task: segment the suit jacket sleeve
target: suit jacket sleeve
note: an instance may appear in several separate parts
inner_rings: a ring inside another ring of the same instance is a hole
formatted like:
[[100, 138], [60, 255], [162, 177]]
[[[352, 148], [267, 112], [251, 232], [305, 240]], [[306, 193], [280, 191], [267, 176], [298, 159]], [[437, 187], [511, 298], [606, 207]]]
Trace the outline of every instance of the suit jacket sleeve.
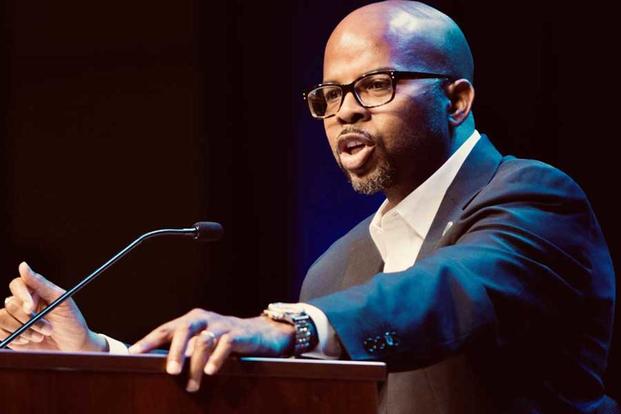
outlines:
[[590, 357], [595, 366], [604, 367], [611, 327], [614, 301], [614, 275], [609, 255], [601, 231], [586, 197], [578, 186], [565, 174], [543, 163], [513, 159], [502, 163], [489, 183], [464, 206], [459, 218], [434, 252], [403, 272], [376, 275], [368, 283], [307, 301], [325, 312], [348, 355], [353, 359], [386, 361], [391, 369], [406, 370], [428, 365], [483, 338], [491, 339], [496, 347], [521, 339], [537, 340], [535, 332], [544, 333], [558, 342], [574, 345], [579, 341], [588, 341]]

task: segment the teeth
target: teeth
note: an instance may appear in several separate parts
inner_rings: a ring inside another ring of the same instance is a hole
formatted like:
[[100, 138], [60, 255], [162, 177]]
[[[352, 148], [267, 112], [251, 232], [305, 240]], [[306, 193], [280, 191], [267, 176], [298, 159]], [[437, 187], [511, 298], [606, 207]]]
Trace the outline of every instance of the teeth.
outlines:
[[346, 146], [347, 149], [350, 149], [357, 146], [365, 144], [361, 141], [357, 140], [353, 140], [349, 142], [348, 142]]

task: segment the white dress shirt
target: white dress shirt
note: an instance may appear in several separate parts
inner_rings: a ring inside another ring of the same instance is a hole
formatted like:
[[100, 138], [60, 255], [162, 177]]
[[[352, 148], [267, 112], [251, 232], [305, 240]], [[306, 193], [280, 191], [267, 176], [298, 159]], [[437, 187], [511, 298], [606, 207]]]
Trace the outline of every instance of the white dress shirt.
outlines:
[[385, 200], [376, 213], [371, 222], [369, 228], [372, 239], [380, 253], [384, 263], [383, 271], [387, 273], [402, 271], [413, 265], [445, 195], [448, 189], [468, 155], [481, 137], [477, 130], [465, 141], [439, 169], [391, 210], [385, 213], [384, 212], [389, 200]]
[[108, 344], [108, 351], [110, 354], [121, 355], [125, 355], [129, 354], [128, 347], [122, 342], [103, 334], [98, 334], [105, 339]]

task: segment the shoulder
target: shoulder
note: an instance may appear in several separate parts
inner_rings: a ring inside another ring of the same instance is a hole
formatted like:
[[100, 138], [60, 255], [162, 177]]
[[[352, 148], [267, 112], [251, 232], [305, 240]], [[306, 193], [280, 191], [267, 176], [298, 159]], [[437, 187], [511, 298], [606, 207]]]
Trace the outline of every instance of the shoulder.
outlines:
[[512, 156], [505, 156], [501, 161], [497, 170], [488, 184], [474, 198], [481, 202], [490, 198], [517, 199], [530, 199], [534, 202], [540, 201], [563, 200], [567, 203], [573, 201], [585, 202], [587, 198], [581, 187], [568, 175], [558, 168], [537, 160], [516, 158]]
[[540, 262], [547, 262], [554, 256], [559, 262], [569, 257], [584, 264], [586, 268], [598, 267], [594, 260], [605, 266], [609, 261], [607, 247], [600, 227], [592, 207], [584, 191], [571, 177], [561, 170], [543, 162], [512, 157], [504, 157], [490, 181], [464, 205], [460, 219], [460, 226], [454, 226], [463, 229], [463, 233], [453, 235], [463, 240], [480, 240], [481, 235], [497, 242], [501, 240], [511, 246], [511, 250], [520, 245], [528, 251], [527, 257], [540, 257]]
[[578, 184], [568, 175], [559, 169], [540, 161], [508, 157], [504, 157], [489, 182], [463, 206], [458, 228], [462, 228], [465, 233], [460, 235], [467, 239], [483, 234], [494, 234], [494, 238], [520, 243], [525, 242], [532, 244], [544, 243], [550, 247], [555, 246], [571, 252], [575, 256], [588, 249], [586, 244], [591, 244], [598, 249], [605, 245], [599, 224], [587, 196]]

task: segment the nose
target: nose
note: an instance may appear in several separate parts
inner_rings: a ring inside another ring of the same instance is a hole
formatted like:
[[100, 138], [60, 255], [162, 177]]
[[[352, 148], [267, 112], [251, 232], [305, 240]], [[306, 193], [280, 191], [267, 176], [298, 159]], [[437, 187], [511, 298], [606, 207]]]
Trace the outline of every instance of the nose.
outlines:
[[341, 107], [337, 113], [336, 117], [339, 123], [346, 124], [353, 124], [362, 120], [365, 120], [369, 118], [370, 114], [367, 108], [363, 107], [358, 101], [351, 91], [345, 94]]

